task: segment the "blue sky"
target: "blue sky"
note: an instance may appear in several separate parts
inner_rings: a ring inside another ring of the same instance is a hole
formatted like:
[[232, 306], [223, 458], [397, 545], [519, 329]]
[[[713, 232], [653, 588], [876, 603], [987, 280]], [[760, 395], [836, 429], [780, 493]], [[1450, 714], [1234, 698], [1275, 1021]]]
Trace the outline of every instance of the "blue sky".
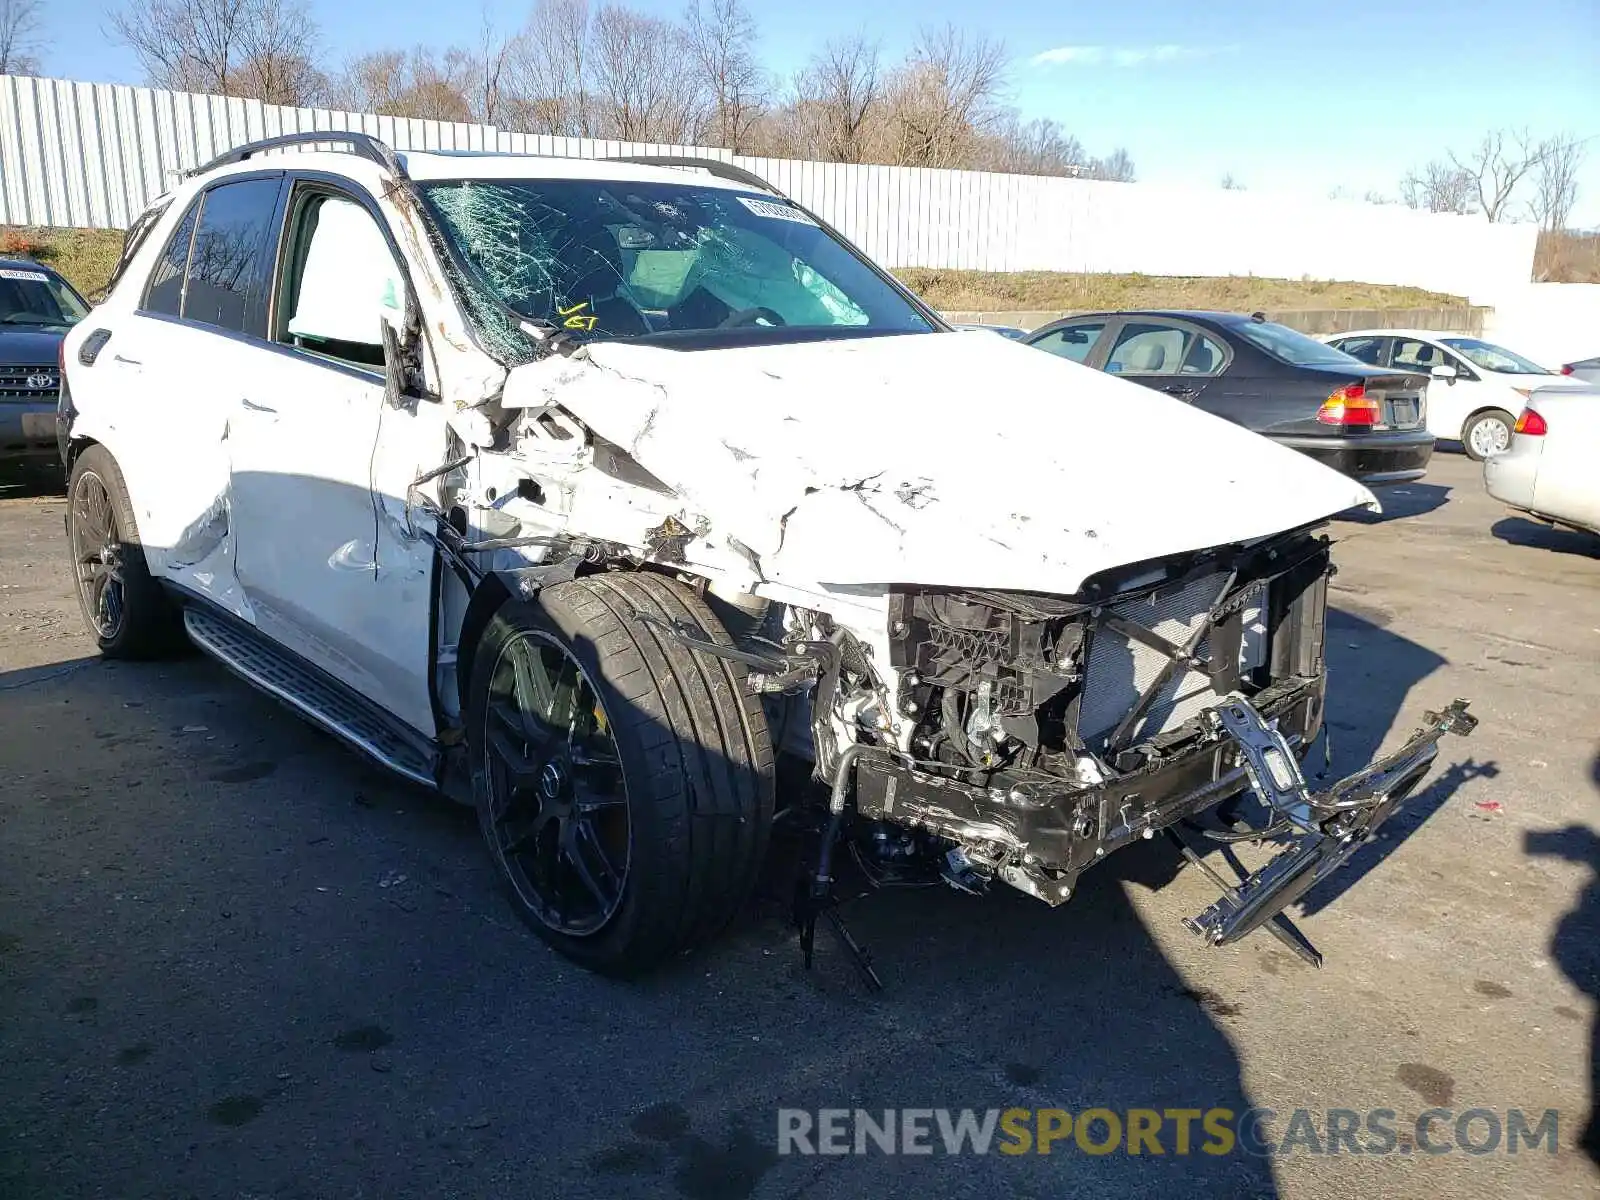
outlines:
[[[790, 72], [827, 38], [863, 28], [891, 53], [904, 48], [920, 25], [953, 22], [1004, 40], [1014, 59], [1009, 78], [1010, 99], [1029, 116], [1054, 117], [1070, 128], [1093, 154], [1126, 145], [1142, 180], [1212, 187], [1229, 171], [1252, 190], [1324, 195], [1339, 185], [1357, 197], [1371, 188], [1392, 195], [1406, 167], [1471, 143], [1488, 127], [1511, 126], [1590, 137], [1576, 216], [1582, 225], [1600, 225], [1600, 4], [1595, 0], [1344, 0], [1336, 5], [1296, 5], [1277, 0], [1146, 0], [1141, 4], [1094, 5], [1032, 0], [985, 4], [964, 0], [877, 0], [867, 5], [839, 0], [747, 0], [761, 30], [763, 59], [776, 70]], [[501, 30], [521, 25], [529, 8], [525, 0], [310, 0], [334, 60], [379, 47], [475, 41], [483, 12]], [[47, 74], [112, 82], [140, 82], [136, 61], [101, 32], [110, 0], [46, 0]], [[632, 0], [633, 6], [665, 15], [679, 14], [683, 0]]]

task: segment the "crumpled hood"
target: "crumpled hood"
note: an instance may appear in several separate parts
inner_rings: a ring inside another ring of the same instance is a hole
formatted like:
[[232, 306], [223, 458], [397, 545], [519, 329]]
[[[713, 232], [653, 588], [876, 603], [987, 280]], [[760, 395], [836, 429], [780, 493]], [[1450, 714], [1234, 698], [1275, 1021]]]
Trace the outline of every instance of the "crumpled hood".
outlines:
[[508, 406], [558, 403], [678, 492], [700, 536], [754, 557], [763, 578], [796, 586], [907, 583], [978, 586], [1072, 594], [1099, 571], [1161, 556], [1267, 536], [1376, 500], [1365, 487], [1290, 450], [1171, 398], [982, 331], [689, 351], [615, 343], [594, 344], [576, 360], [549, 359], [513, 370], [504, 394]]

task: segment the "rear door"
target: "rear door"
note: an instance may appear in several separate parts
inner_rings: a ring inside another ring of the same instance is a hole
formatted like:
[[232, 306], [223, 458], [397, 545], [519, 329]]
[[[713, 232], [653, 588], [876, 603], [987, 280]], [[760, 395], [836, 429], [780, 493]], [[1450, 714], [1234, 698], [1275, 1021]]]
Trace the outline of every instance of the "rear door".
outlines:
[[1357, 335], [1331, 340], [1331, 345], [1365, 363], [1375, 366], [1388, 366], [1393, 341], [1392, 337], [1376, 335]]
[[282, 171], [228, 177], [199, 194], [176, 226], [133, 314], [120, 320], [95, 365], [109, 367], [119, 397], [109, 406], [119, 427], [115, 450], [127, 481], [152, 569], [239, 616], [246, 612], [234, 575], [235, 540], [228, 491], [234, 389], [250, 339], [264, 332]]
[[1118, 326], [1105, 354], [1104, 370], [1212, 412], [1212, 392], [1226, 393], [1225, 373], [1232, 357], [1224, 340], [1194, 324], [1169, 318], [1149, 317], [1127, 317]]

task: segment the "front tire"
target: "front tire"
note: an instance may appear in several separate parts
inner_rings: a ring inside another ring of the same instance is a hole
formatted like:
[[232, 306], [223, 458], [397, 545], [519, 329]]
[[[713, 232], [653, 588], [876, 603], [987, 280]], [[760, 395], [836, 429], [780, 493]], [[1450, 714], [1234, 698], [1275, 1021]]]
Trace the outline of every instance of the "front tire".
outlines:
[[1506, 450], [1509, 446], [1515, 418], [1505, 410], [1493, 409], [1476, 414], [1469, 419], [1463, 428], [1461, 438], [1464, 451], [1474, 461], [1482, 461]]
[[126, 485], [115, 459], [102, 446], [92, 445], [76, 458], [67, 483], [67, 536], [73, 559], [75, 585], [84, 619], [103, 657], [134, 659], [160, 658], [181, 649], [186, 642], [179, 611], [148, 569]]
[[702, 638], [724, 645], [732, 641], [702, 601], [683, 585], [656, 574], [595, 575], [545, 589], [533, 604], [511, 599], [490, 620], [474, 658], [469, 682], [467, 728], [475, 802], [488, 846], [519, 913], [538, 935], [567, 957], [603, 974], [632, 977], [712, 938], [734, 917], [753, 887], [765, 855], [773, 808], [773, 756], [763, 710], [738, 664], [686, 648], [661, 625], [688, 625]]

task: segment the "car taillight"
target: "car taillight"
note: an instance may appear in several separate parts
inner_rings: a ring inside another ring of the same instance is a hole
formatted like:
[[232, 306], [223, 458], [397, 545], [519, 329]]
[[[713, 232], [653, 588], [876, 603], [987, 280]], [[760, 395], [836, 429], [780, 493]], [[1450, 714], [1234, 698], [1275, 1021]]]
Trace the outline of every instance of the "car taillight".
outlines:
[[1517, 420], [1514, 427], [1514, 432], [1528, 436], [1543, 436], [1547, 434], [1548, 428], [1547, 422], [1539, 412], [1531, 408], [1524, 408]]
[[1342, 387], [1331, 393], [1318, 412], [1316, 418], [1321, 423], [1338, 426], [1375, 426], [1379, 420], [1380, 406], [1377, 400], [1366, 395], [1364, 385], [1355, 384]]
[[1560, 369], [1560, 374], [1566, 376], [1570, 376], [1575, 373], [1572, 364], [1564, 364]]

